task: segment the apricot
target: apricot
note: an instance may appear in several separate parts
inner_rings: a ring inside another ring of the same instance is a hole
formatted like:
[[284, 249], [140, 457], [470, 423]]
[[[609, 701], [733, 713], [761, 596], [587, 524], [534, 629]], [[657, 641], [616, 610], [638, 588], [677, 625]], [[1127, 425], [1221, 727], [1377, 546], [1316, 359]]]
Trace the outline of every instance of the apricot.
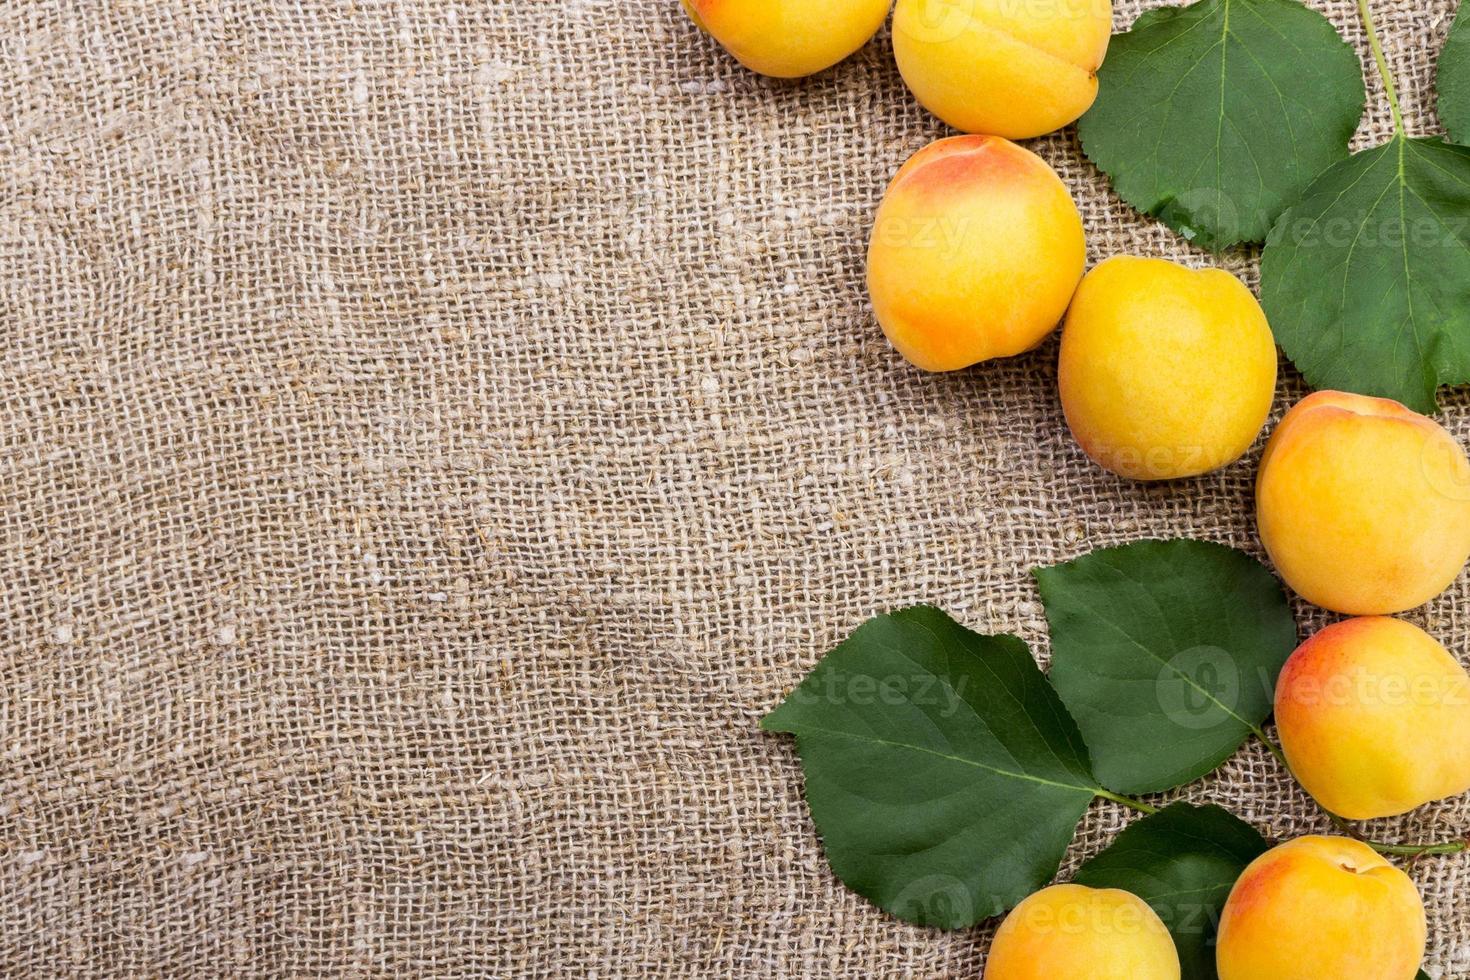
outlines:
[[997, 136], [960, 136], [936, 141], [913, 155], [894, 176], [878, 210], [868, 252], [867, 283], [877, 319], [893, 345], [912, 363], [927, 371], [947, 371], [1026, 351], [1039, 343], [1059, 322], [1085, 268], [1086, 247], [1082, 221], [1070, 193], [1055, 172], [1036, 154]]
[[1218, 931], [1216, 965], [1221, 980], [1413, 980], [1425, 952], [1427, 926], [1422, 901], [1411, 879], [1362, 842], [1340, 837], [1308, 836], [1277, 846], [1251, 863], [1234, 885], [1223, 911]]
[[994, 938], [984, 972], [984, 980], [1179, 980], [1181, 969], [1175, 945], [1164, 924], [1147, 904], [1129, 892], [1067, 884], [1048, 887], [1024, 900], [1005, 918]]
[[899, 71], [920, 104], [958, 130], [1023, 139], [1051, 132], [1075, 121], [1093, 104], [1098, 92], [1097, 72], [1106, 54], [1111, 32], [1111, 0], [1038, 0], [1026, 3], [1002, 0], [898, 0], [894, 15], [893, 46]]
[[1101, 466], [1124, 477], [1141, 480], [1163, 480], [1199, 475], [1233, 462], [1246, 452], [1265, 424], [1274, 395], [1278, 360], [1269, 324], [1252, 292], [1235, 277], [1219, 269], [1192, 270], [1167, 260], [1123, 256], [1105, 261], [1083, 277], [1063, 326], [1058, 379], [1063, 408], [1072, 433], [1083, 450]]
[[686, 11], [699, 28], [710, 35], [747, 68], [764, 75], [786, 78], [808, 76], [838, 63], [865, 45], [883, 24], [893, 0], [681, 0]]
[[1257, 519], [1262, 542], [1285, 582], [1311, 603], [1352, 616], [1389, 614], [1413, 608], [1438, 595], [1456, 578], [1470, 554], [1470, 465], [1462, 448], [1440, 425], [1394, 401], [1325, 390], [1306, 397], [1287, 413], [1266, 445], [1257, 480]]
[[1288, 660], [1277, 682], [1275, 711], [1283, 750], [1298, 781], [1326, 810], [1352, 820], [1371, 819], [1401, 814], [1426, 803], [1470, 791], [1470, 675], [1441, 644], [1415, 625], [1384, 616], [1349, 619], [1325, 628], [1301, 645]]

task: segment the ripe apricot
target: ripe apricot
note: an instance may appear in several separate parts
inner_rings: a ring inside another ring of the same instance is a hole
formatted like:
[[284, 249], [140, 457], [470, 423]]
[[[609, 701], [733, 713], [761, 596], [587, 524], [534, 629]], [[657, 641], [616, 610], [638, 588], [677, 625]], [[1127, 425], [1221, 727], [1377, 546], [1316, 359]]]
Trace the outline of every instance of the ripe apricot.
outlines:
[[1330, 610], [1353, 615], [1386, 615], [1415, 607], [1438, 595], [1456, 578], [1470, 554], [1470, 465], [1461, 446], [1439, 424], [1391, 400], [1324, 390], [1306, 397], [1287, 413], [1267, 443], [1257, 480], [1257, 518], [1262, 542], [1285, 582], [1309, 601]]
[[996, 933], [984, 971], [984, 980], [1179, 980], [1181, 969], [1173, 939], [1154, 911], [1138, 897], [1117, 889], [1094, 889], [1075, 884], [1053, 885], [1027, 898], [1008, 915]]
[[813, 74], [841, 61], [866, 44], [883, 24], [892, 0], [682, 0], [683, 7], [696, 24], [724, 47], [745, 66], [758, 73], [776, 77], [799, 77]]
[[893, 345], [916, 366], [929, 371], [948, 371], [1031, 349], [1057, 326], [1085, 267], [1086, 247], [1081, 217], [1065, 185], [1041, 158], [1014, 143], [995, 136], [959, 136], [934, 142], [911, 157], [893, 178], [877, 213], [869, 247], [867, 282], [877, 319]]
[[1221, 980], [1413, 980], [1425, 952], [1427, 925], [1422, 901], [1411, 879], [1365, 844], [1348, 838], [1309, 836], [1280, 845], [1251, 862], [1233, 887], [1220, 919], [1215, 962]]
[[1083, 278], [1065, 319], [1057, 380], [1070, 431], [1087, 454], [1106, 469], [1135, 480], [1162, 480], [1193, 476], [1219, 468], [1243, 456], [1265, 424], [1274, 395], [1278, 362], [1275, 344], [1265, 316], [1251, 291], [1231, 274], [1217, 269], [1192, 270], [1167, 260], [1122, 256], [1101, 263]]
[[902, 77], [921, 104], [945, 122], [962, 131], [1021, 139], [1042, 135], [1074, 122], [1094, 103], [1098, 90], [1097, 72], [1106, 54], [1111, 32], [1111, 0], [963, 0], [897, 0], [893, 29], [894, 54]]
[[1349, 819], [1362, 820], [1398, 815], [1431, 801], [1470, 791], [1470, 675], [1441, 644], [1417, 626], [1389, 617], [1360, 617], [1329, 625], [1301, 645], [1288, 660], [1276, 684], [1275, 713], [1282, 747], [1297, 779], [1325, 809]]

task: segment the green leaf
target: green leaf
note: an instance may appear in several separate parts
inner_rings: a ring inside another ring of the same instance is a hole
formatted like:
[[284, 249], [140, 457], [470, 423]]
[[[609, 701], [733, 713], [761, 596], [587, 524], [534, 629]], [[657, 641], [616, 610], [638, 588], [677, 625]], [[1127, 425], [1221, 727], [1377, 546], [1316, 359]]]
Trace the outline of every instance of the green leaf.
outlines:
[[1433, 980], [1427, 972], [1421, 969], [1416, 976], [1416, 980]]
[[1248, 864], [1268, 849], [1268, 844], [1256, 830], [1218, 806], [1196, 806], [1179, 802], [1129, 825], [1110, 846], [1080, 868], [1074, 881], [1094, 888], [1115, 888], [1128, 891], [1147, 901], [1173, 935], [1180, 959], [1183, 980], [1215, 980], [1215, 938], [1220, 916], [1233, 885]]
[[1393, 398], [1423, 413], [1435, 410], [1437, 386], [1470, 380], [1470, 150], [1435, 139], [1410, 139], [1400, 135], [1379, 147], [1362, 152], [1324, 172], [1308, 190], [1303, 200], [1281, 217], [1262, 254], [1261, 299], [1278, 342], [1311, 385]]
[[1139, 542], [1094, 552], [1076, 560], [1035, 572], [1051, 629], [1052, 651], [1051, 682], [1075, 719], [1092, 754], [1094, 772], [1105, 787], [1125, 794], [1166, 790], [1208, 773], [1233, 753], [1270, 712], [1276, 675], [1296, 645], [1296, 627], [1280, 585], [1265, 568], [1247, 555], [1219, 544], [1189, 540]]
[[1438, 67], [1439, 114], [1451, 140], [1457, 143], [1470, 143], [1470, 7], [1462, 2], [1441, 54]]
[[796, 690], [761, 723], [765, 730], [795, 734], [806, 777], [806, 795], [833, 871], [853, 890], [908, 922], [952, 928], [968, 926], [1011, 907], [1053, 878], [1080, 818], [1100, 789], [1089, 770], [1086, 749], [1074, 724], [1022, 641], [1010, 636], [982, 636], [963, 627], [936, 608], [919, 606], [871, 619], [825, 657]]
[[1344, 158], [1366, 101], [1361, 62], [1324, 16], [1294, 0], [1203, 0], [1186, 8], [1160, 8], [1141, 15], [1127, 33], [1115, 37], [1099, 74], [1099, 97], [1078, 125], [1083, 151], [1111, 179], [1119, 196], [1204, 247], [1220, 251], [1238, 242], [1263, 240], [1277, 217], [1323, 169]]

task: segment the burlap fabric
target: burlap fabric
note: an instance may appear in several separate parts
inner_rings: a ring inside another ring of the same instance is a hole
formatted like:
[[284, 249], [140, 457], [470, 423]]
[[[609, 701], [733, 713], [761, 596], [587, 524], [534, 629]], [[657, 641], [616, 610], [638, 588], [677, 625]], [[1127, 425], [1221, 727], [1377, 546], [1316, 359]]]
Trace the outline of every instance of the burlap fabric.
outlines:
[[[978, 630], [1018, 632], [1048, 654], [1031, 567], [1137, 537], [1190, 534], [1256, 549], [1249, 508], [1254, 458], [1215, 476], [1156, 488], [1121, 482], [1088, 463], [1066, 435], [1054, 388], [1054, 342], [1024, 357], [938, 378], [906, 367], [875, 328], [862, 287], [864, 240], [885, 181], [907, 155], [945, 131], [905, 94], [885, 35], [843, 66], [798, 84], [755, 78], [694, 31], [673, 0], [533, 2], [261, 0], [6, 0], [0, 8], [0, 971], [8, 975], [978, 976], [989, 929], [946, 934], [906, 926], [850, 894], [829, 874], [804, 803], [794, 747], [755, 725], [830, 645], [875, 611], [922, 599], [941, 604]], [[1033, 143], [1078, 194], [1096, 259], [1124, 251], [1212, 261], [1120, 204], [1065, 133]], [[1249, 748], [1186, 796], [1222, 802], [1277, 837], [1327, 826], [1260, 749]], [[1432, 69], [1451, 3], [1376, 2], [1415, 131], [1432, 130]], [[1470, 978], [1470, 859], [1429, 859], [1412, 868], [1430, 906], [1434, 970]], [[1416, 840], [1470, 830], [1470, 803], [1461, 800], [1382, 825], [1382, 835]], [[1417, 615], [1463, 652], [1470, 637], [1470, 581]], [[1129, 816], [1099, 804], [1080, 829], [1075, 856], [1098, 850]], [[1351, 3], [1315, 1], [1367, 55]], [[1362, 143], [1386, 133], [1387, 111], [1376, 85]], [[1454, 394], [1447, 419], [1470, 436], [1470, 399]], [[1223, 260], [1254, 282], [1253, 255]], [[1278, 409], [1304, 390], [1288, 372]], [[1120, 3], [1120, 27], [1145, 4]]]

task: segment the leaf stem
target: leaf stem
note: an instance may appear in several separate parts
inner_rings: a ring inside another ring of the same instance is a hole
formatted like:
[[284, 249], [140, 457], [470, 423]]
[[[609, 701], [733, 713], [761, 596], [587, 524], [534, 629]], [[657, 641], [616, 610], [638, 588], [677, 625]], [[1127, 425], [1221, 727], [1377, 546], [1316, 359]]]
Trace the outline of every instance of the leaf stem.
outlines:
[[1147, 815], [1157, 814], [1160, 809], [1142, 801], [1125, 796], [1116, 794], [1100, 789], [1095, 794], [1100, 798], [1108, 800]]
[[[1323, 807], [1323, 811], [1337, 830], [1342, 834], [1364, 843], [1378, 853], [1382, 854], [1415, 858], [1427, 855], [1451, 855], [1470, 851], [1470, 841], [1460, 840], [1436, 843], [1414, 844], [1389, 844], [1365, 838], [1344, 819]], [[1257, 726], [1251, 729], [1256, 736], [1290, 774], [1290, 767], [1280, 746], [1267, 736], [1261, 727]]]
[[1393, 119], [1396, 133], [1400, 136], [1404, 135], [1405, 129], [1395, 84], [1380, 41], [1369, 5], [1369, 0], [1358, 0], [1358, 7], [1370, 44], [1378, 72], [1385, 88]]
[[1432, 844], [1414, 844], [1392, 845], [1371, 841], [1364, 841], [1372, 848], [1379, 853], [1399, 856], [1418, 857], [1426, 855], [1450, 855], [1463, 853], [1470, 849], [1470, 842], [1461, 840]]
[[1250, 731], [1257, 737], [1276, 759], [1280, 765], [1290, 773], [1290, 766], [1280, 746], [1267, 736], [1263, 728], [1254, 725]]
[[1363, 838], [1345, 819], [1332, 812], [1322, 808], [1335, 828], [1341, 833], [1345, 835], [1361, 841]]

